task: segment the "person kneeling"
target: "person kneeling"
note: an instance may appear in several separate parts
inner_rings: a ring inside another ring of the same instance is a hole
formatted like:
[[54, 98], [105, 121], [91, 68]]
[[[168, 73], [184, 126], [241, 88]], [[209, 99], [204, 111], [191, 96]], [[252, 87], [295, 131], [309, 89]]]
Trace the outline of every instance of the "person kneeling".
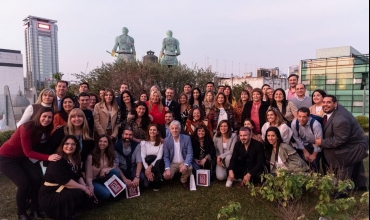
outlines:
[[99, 200], [104, 200], [109, 198], [111, 194], [108, 188], [104, 184], [108, 179], [115, 175], [119, 178], [120, 176], [120, 172], [115, 164], [114, 165], [115, 154], [111, 139], [108, 135], [105, 134], [99, 137], [96, 145], [92, 153], [93, 154], [88, 155], [86, 162], [86, 181], [88, 186], [92, 189]]
[[175, 173], [179, 172], [182, 173], [181, 180], [182, 185], [185, 189], [189, 190], [188, 179], [191, 174], [192, 170], [192, 166], [191, 165], [193, 157], [193, 152], [192, 145], [190, 137], [186, 135], [180, 134], [181, 126], [180, 122], [175, 120], [171, 122], [170, 127], [171, 136], [166, 138], [163, 145], [164, 153], [164, 159], [165, 167], [164, 178], [167, 180], [172, 179]]
[[226, 187], [231, 187], [234, 181], [242, 178], [241, 185], [243, 187], [246, 183], [251, 182], [257, 185], [261, 183], [260, 175], [262, 174], [264, 169], [263, 166], [265, 159], [264, 152], [264, 148], [262, 143], [251, 138], [252, 136], [252, 132], [250, 128], [246, 127], [241, 127], [239, 133], [240, 141], [237, 141], [234, 147], [232, 155], [228, 169], [228, 178], [226, 183]]

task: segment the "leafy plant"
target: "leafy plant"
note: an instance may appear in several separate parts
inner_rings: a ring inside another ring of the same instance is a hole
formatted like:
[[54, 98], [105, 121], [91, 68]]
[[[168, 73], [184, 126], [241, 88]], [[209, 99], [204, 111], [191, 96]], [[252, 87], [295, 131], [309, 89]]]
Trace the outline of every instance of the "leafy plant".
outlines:
[[236, 202], [230, 201], [228, 206], [225, 206], [221, 208], [217, 216], [217, 219], [225, 219], [225, 218], [229, 220], [244, 220], [245, 218], [240, 214], [241, 210], [241, 206], [239, 202]]
[[356, 119], [357, 121], [366, 133], [367, 132], [369, 131], [369, 118], [365, 116], [357, 116]]
[[[293, 209], [288, 207], [296, 205], [304, 193], [312, 193], [316, 195], [317, 201], [313, 206], [320, 215], [331, 216], [339, 212], [348, 210], [356, 205], [356, 201], [354, 197], [339, 199], [332, 199], [331, 196], [335, 193], [342, 193], [347, 194], [347, 191], [354, 189], [354, 183], [349, 179], [341, 181], [341, 180], [338, 181], [334, 174], [329, 174], [322, 176], [318, 173], [290, 173], [289, 171], [282, 169], [278, 169], [276, 177], [271, 174], [263, 174], [262, 179], [264, 183], [261, 188], [257, 189], [251, 184], [247, 184], [250, 190], [252, 196], [260, 196], [264, 199], [276, 203], [285, 210]], [[361, 199], [365, 202], [369, 198], [365, 196]], [[300, 213], [302, 217], [305, 214]]]

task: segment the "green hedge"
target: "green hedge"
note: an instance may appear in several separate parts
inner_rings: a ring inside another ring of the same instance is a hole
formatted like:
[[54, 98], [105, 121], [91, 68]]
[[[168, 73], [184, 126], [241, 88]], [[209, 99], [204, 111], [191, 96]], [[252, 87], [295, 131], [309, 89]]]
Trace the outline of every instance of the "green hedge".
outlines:
[[366, 132], [370, 131], [369, 130], [369, 118], [365, 116], [357, 116], [356, 119], [360, 125], [364, 130]]
[[0, 147], [9, 139], [10, 139], [11, 136], [14, 132], [14, 130], [7, 130], [9, 131], [0, 132]]

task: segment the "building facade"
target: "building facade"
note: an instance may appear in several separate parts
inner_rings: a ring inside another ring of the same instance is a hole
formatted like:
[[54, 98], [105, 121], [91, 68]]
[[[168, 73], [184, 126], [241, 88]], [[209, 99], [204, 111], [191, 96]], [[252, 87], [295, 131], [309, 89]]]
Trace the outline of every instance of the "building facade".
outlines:
[[220, 78], [220, 84], [223, 85], [229, 85], [232, 87], [235, 85], [242, 84], [240, 83], [246, 82], [254, 88], [261, 88], [263, 84], [267, 84], [271, 86], [270, 87], [274, 89], [281, 88], [285, 90], [289, 87], [287, 79], [287, 78], [264, 77], [234, 77], [232, 78]]
[[[321, 50], [316, 53], [319, 54], [317, 59], [302, 60], [300, 64], [300, 72], [302, 83], [306, 85], [307, 89], [312, 92], [316, 89], [322, 89], [328, 93], [336, 96], [340, 104], [342, 105], [355, 116], [362, 115], [369, 116], [369, 54], [362, 54], [350, 47], [343, 47], [341, 48], [329, 48], [325, 51]], [[336, 57], [330, 57], [333, 55], [343, 55]], [[330, 51], [336, 52], [334, 54], [330, 52]]]
[[5, 103], [4, 96], [4, 86], [8, 85], [11, 98], [12, 97], [15, 97], [19, 90], [24, 91], [24, 85], [23, 64], [23, 60], [22, 56], [21, 51], [18, 50], [0, 49], [0, 116], [3, 112]]
[[27, 76], [26, 84], [27, 90], [34, 86], [38, 89], [45, 87], [45, 82], [52, 80], [52, 73], [59, 72], [58, 42], [58, 28], [56, 24], [57, 21], [33, 16], [29, 16], [24, 19], [25, 36], [26, 54], [26, 78]]

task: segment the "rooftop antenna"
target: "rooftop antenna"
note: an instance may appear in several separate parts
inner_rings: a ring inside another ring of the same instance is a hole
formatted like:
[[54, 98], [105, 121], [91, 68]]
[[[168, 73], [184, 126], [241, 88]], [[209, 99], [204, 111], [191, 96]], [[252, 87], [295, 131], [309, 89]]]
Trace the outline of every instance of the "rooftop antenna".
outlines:
[[85, 75], [88, 67], [89, 62], [87, 62], [87, 67], [86, 65], [85, 72], [84, 71]]

